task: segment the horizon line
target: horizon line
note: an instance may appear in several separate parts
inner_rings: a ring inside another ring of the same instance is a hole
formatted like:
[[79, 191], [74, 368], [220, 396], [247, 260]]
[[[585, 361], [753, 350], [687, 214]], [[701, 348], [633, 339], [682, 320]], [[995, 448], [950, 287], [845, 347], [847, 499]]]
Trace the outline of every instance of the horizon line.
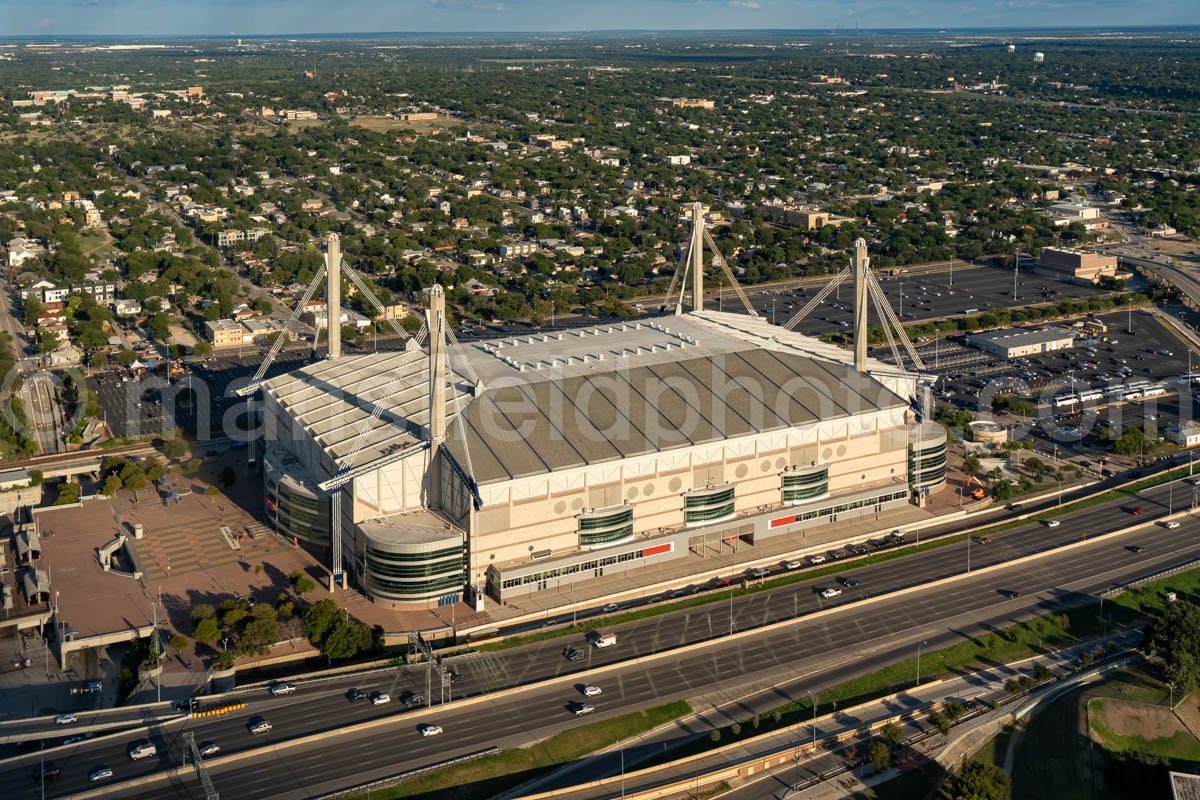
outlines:
[[804, 28], [614, 28], [497, 31], [493, 30], [419, 31], [328, 31], [256, 33], [131, 33], [125, 34], [103, 33], [37, 33], [0, 35], [0, 41], [19, 41], [39, 39], [132, 39], [165, 38], [184, 40], [276, 38], [293, 37], [314, 39], [331, 38], [366, 38], [416, 36], [511, 36], [648, 34], [817, 34], [824, 35], [835, 34], [843, 38], [861, 38], [866, 34], [883, 32], [938, 33], [1095, 32], [1176, 31], [1200, 28], [1200, 22], [1188, 23], [1145, 25], [1029, 26], [900, 26], [840, 28], [832, 27]]

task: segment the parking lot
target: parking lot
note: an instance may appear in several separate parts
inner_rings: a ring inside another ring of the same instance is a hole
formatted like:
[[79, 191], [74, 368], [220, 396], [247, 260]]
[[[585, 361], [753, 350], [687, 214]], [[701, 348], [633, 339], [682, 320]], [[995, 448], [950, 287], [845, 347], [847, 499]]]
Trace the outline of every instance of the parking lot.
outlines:
[[[256, 353], [248, 356], [219, 356], [205, 363], [192, 365], [188, 373], [167, 380], [157, 372], [139, 371], [138, 375], [117, 369], [91, 377], [90, 384], [105, 412], [105, 420], [116, 438], [135, 437], [158, 433], [167, 433], [178, 427], [191, 431], [199, 430], [198, 417], [207, 413], [212, 437], [221, 435], [225, 412], [234, 402], [244, 402], [239, 398], [226, 396], [253, 377], [263, 357]], [[280, 354], [267, 373], [268, 378], [297, 368], [308, 361], [308, 351], [287, 351]]]
[[[1038, 422], [1029, 432], [1047, 448], [1056, 446], [1061, 453], [1097, 452], [1081, 440], [1107, 426], [1117, 435], [1131, 425], [1161, 432], [1163, 427], [1196, 418], [1196, 387], [1178, 378], [1189, 373], [1189, 351], [1182, 340], [1147, 313], [1135, 312], [1132, 317], [1119, 311], [1097, 317], [1109, 327], [1091, 346], [1079, 341], [1072, 349], [1008, 360], [965, 345], [961, 336], [939, 342], [936, 372], [940, 377], [934, 397], [976, 414], [997, 394], [1010, 394], [1033, 405]], [[1103, 393], [1107, 387], [1143, 382], [1166, 391], [1161, 396], [1129, 400], [1110, 393], [1107, 397], [1071, 403], [1055, 400], [1069, 394]], [[933, 346], [922, 346], [922, 354], [933, 368]], [[1200, 358], [1191, 358], [1200, 371]]]
[[[889, 276], [877, 273], [878, 280], [893, 310], [906, 322], [948, 317], [969, 313], [979, 313], [994, 309], [1092, 296], [1101, 292], [1098, 288], [1065, 283], [1025, 271], [1019, 275], [1016, 301], [1013, 297], [1013, 273], [1011, 269], [964, 264], [960, 267], [916, 275]], [[853, 322], [853, 282], [849, 278], [795, 329], [801, 333], [819, 336], [838, 329], [849, 332]], [[752, 303], [760, 315], [782, 325], [818, 292], [819, 287], [752, 296]], [[725, 299], [724, 310], [734, 310], [733, 304]], [[871, 318], [876, 319], [875, 309], [871, 308]]]

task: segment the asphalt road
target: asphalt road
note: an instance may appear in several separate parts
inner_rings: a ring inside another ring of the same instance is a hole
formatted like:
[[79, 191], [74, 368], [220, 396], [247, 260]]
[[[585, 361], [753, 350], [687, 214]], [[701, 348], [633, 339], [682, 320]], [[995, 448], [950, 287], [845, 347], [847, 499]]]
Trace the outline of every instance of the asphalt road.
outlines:
[[[810, 621], [800, 621], [777, 632], [751, 636], [734, 647], [714, 646], [679, 657], [668, 655], [648, 666], [617, 667], [634, 656], [668, 650], [684, 642], [721, 638], [730, 630], [730, 605], [719, 603], [618, 626], [619, 646], [601, 650], [586, 647], [587, 660], [574, 665], [560, 655], [564, 644], [582, 644], [582, 637], [562, 638], [469, 658], [456, 667], [466, 678], [454, 688], [458, 698], [605, 666], [612, 666], [596, 679], [606, 690], [595, 704], [599, 715], [697, 693], [771, 670], [793, 671], [803, 662], [822, 669], [864, 670], [885, 664], [892, 656], [870, 644], [918, 629], [926, 640], [993, 617], [1007, 618], [1036, 608], [1047, 609], [1118, 581], [1200, 556], [1200, 523], [1189, 520], [1177, 531], [1156, 526], [1005, 571]], [[121, 734], [50, 751], [46, 759], [63, 768], [63, 777], [48, 787], [47, 797], [62, 797], [87, 787], [87, 774], [99, 764], [109, 765], [121, 780], [179, 764], [181, 732], [192, 731], [198, 742], [217, 741], [224, 754], [380, 716], [399, 715], [395, 727], [330, 739], [313, 749], [311, 757], [295, 750], [212, 769], [222, 797], [291, 797], [417, 766], [492, 744], [516, 746], [575, 723], [565, 704], [582, 696], [569, 686], [530, 689], [511, 702], [493, 701], [460, 709], [456, 706], [404, 713], [401, 705], [350, 704], [344, 697], [348, 687], [389, 691], [395, 699], [405, 689], [424, 691], [424, 673], [419, 668], [390, 670], [369, 680], [343, 679], [301, 687], [297, 694], [273, 699], [263, 689], [240, 696], [249, 706], [243, 711], [160, 728], [149, 735], [160, 746], [160, 757], [133, 762], [124, 755], [129, 742], [146, 736], [144, 732]], [[846, 606], [873, 593], [918, 585], [965, 569], [968, 547], [963, 543], [850, 571], [861, 583], [833, 601], [820, 600], [815, 591], [833, 583], [829, 578], [798, 583], [733, 600], [733, 626], [745, 629], [831, 606]], [[1096, 506], [1070, 515], [1055, 529], [1033, 523], [996, 536], [991, 545], [969, 545], [973, 570], [1164, 515], [1170, 490], [1160, 486], [1134, 501]], [[29, 775], [39, 762], [39, 752], [34, 751], [0, 764], [0, 793], [7, 797], [33, 796], [38, 787]], [[170, 793], [160, 784], [143, 795], [122, 790], [121, 797], [192, 797], [199, 787], [189, 779]], [[275, 730], [258, 738], [248, 733], [248, 722], [259, 715], [271, 721]], [[415, 726], [431, 719], [447, 729], [444, 737], [421, 738]], [[1190, 500], [1191, 486], [1174, 490], [1177, 509]], [[1020, 590], [1021, 598], [1007, 599], [999, 590]], [[1125, 549], [1134, 543], [1148, 548], [1145, 554]], [[1136, 518], [1120, 509], [1144, 508]]]

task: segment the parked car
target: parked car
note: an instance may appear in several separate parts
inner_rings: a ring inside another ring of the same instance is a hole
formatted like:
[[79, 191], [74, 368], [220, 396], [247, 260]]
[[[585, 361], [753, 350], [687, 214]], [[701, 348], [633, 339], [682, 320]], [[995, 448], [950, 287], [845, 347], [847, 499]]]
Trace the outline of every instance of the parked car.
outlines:
[[785, 569], [790, 570], [794, 570], [799, 569], [803, 566], [802, 562], [798, 561], [789, 561], [784, 564]]
[[604, 613], [612, 613], [619, 610], [620, 606], [615, 603], [610, 603], [606, 605], [602, 609]]
[[807, 557], [808, 562], [812, 565], [818, 565], [823, 563], [827, 560], [823, 555], [818, 554], [814, 554]]

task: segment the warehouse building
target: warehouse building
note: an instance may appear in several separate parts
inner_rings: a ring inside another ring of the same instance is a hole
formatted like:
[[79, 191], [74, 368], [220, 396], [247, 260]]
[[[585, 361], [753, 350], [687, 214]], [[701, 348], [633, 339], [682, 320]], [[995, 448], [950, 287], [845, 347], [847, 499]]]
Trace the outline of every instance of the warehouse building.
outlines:
[[965, 343], [1007, 359], [1017, 358], [1070, 348], [1074, 346], [1075, 340], [1073, 333], [1060, 329], [1035, 329], [1009, 328], [968, 335]]
[[734, 540], [753, 542], [896, 508], [945, 481], [947, 441], [941, 426], [912, 424], [916, 375], [872, 359], [864, 372], [854, 369], [852, 353], [752, 317], [702, 309], [636, 322], [603, 324], [571, 331], [503, 338], [447, 350], [443, 292], [437, 286], [429, 293], [428, 347], [328, 359], [263, 383], [267, 512], [279, 532], [325, 552], [345, 552], [345, 576], [374, 601], [419, 608], [453, 601], [466, 590], [480, 608], [485, 595], [497, 601], [724, 547]]
[[1118, 258], [1114, 255], [1106, 255], [1068, 248], [1048, 248], [1042, 248], [1035, 270], [1039, 274], [1066, 282], [1079, 283], [1095, 283], [1103, 276], [1113, 277], [1117, 274]]

